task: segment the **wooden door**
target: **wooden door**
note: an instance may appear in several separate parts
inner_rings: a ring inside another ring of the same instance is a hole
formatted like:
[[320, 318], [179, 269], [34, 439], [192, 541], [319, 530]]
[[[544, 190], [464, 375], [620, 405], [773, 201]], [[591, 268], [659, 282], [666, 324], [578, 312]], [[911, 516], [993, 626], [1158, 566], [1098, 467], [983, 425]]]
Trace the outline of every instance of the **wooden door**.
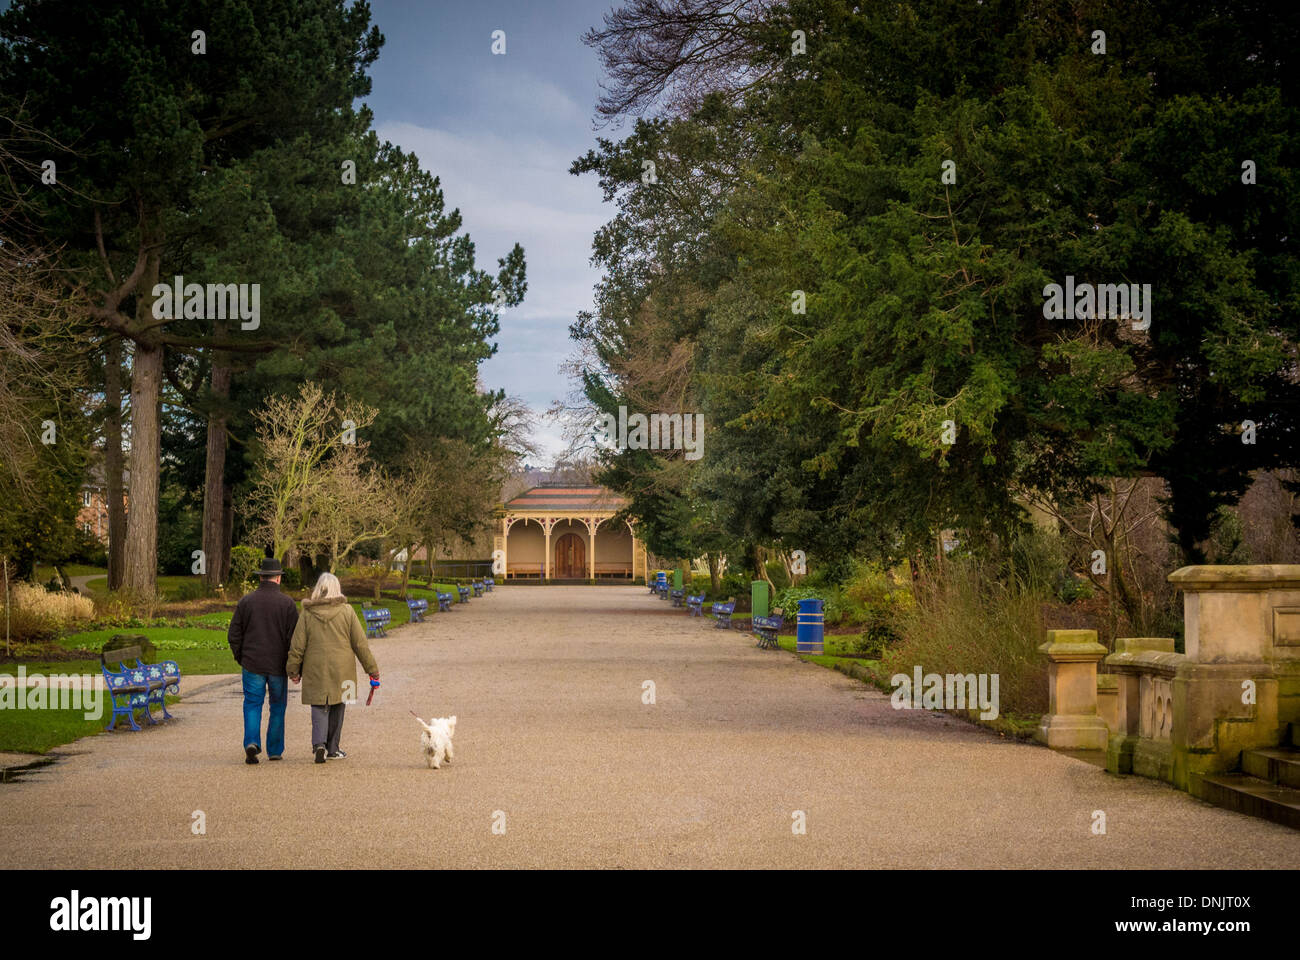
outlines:
[[585, 538], [573, 533], [568, 533], [561, 537], [556, 543], [555, 570], [555, 579], [588, 579]]

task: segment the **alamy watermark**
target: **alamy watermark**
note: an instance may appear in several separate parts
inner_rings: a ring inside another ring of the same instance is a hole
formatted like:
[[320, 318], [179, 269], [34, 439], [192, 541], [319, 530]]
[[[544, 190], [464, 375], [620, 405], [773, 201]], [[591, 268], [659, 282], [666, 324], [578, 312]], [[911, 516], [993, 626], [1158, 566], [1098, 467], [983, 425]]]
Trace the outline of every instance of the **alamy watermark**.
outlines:
[[183, 275], [175, 275], [173, 284], [160, 283], [151, 288], [155, 299], [152, 309], [154, 319], [240, 319], [240, 329], [247, 331], [256, 330], [260, 325], [260, 283], [216, 284], [184, 283]]
[[964, 710], [978, 708], [980, 720], [993, 720], [999, 716], [999, 674], [923, 674], [921, 665], [916, 665], [912, 676], [896, 674], [891, 677], [891, 685], [895, 688], [891, 696], [891, 704], [896, 709]]
[[1132, 329], [1137, 330], [1148, 330], [1151, 324], [1151, 284], [1107, 284], [1075, 283], [1074, 275], [1067, 275], [1064, 286], [1054, 283], [1047, 284], [1043, 289], [1044, 302], [1043, 315], [1046, 320], [1103, 318], [1133, 320]]
[[682, 449], [686, 460], [699, 460], [703, 453], [704, 414], [628, 414], [626, 406], [619, 406], [618, 414], [606, 413], [601, 415], [598, 428], [597, 441], [608, 449], [625, 450], [665, 450]]
[[104, 699], [107, 693], [102, 684], [102, 678], [94, 675], [58, 674], [46, 676], [39, 673], [27, 674], [25, 666], [19, 666], [15, 675], [0, 674], [0, 710], [82, 710], [85, 720], [99, 719], [103, 714]]

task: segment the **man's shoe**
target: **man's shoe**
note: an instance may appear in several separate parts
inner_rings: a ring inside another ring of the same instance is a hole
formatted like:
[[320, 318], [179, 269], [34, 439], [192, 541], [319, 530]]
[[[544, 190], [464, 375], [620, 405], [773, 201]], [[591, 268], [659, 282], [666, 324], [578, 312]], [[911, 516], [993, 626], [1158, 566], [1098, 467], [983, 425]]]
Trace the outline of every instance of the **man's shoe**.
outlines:
[[279, 761], [283, 759], [282, 755], [278, 755], [274, 756], [267, 757], [269, 761]]
[[323, 746], [319, 746], [315, 748], [315, 763], [320, 764], [326, 762], [326, 748]]
[[347, 759], [347, 754], [340, 749], [333, 753], [328, 754], [328, 759], [333, 760]]
[[254, 745], [245, 745], [246, 761], [245, 759], [246, 764], [253, 765], [259, 762], [257, 755], [260, 751], [260, 748]]

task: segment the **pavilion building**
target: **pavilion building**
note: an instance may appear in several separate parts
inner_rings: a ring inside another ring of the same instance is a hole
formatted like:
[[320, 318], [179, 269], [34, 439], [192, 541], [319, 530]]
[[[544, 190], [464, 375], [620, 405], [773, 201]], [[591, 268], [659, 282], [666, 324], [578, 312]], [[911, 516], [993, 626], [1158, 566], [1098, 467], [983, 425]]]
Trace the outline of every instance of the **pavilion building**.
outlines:
[[504, 503], [499, 532], [494, 537], [494, 549], [504, 551], [506, 579], [565, 580], [635, 580], [646, 575], [647, 551], [631, 521], [613, 518], [627, 504], [627, 500], [600, 486], [579, 484], [545, 484], [532, 488]]

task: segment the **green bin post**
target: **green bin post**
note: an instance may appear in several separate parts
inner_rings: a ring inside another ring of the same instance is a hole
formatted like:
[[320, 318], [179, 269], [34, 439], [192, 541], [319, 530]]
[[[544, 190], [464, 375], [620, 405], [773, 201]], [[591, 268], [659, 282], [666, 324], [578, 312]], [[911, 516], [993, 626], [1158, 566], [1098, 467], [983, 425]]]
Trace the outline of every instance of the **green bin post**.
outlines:
[[751, 608], [753, 616], [769, 616], [769, 583], [764, 580], [753, 580], [751, 586]]
[[673, 571], [672, 582], [672, 589], [677, 590], [683, 590], [683, 575], [682, 570], [679, 568]]

